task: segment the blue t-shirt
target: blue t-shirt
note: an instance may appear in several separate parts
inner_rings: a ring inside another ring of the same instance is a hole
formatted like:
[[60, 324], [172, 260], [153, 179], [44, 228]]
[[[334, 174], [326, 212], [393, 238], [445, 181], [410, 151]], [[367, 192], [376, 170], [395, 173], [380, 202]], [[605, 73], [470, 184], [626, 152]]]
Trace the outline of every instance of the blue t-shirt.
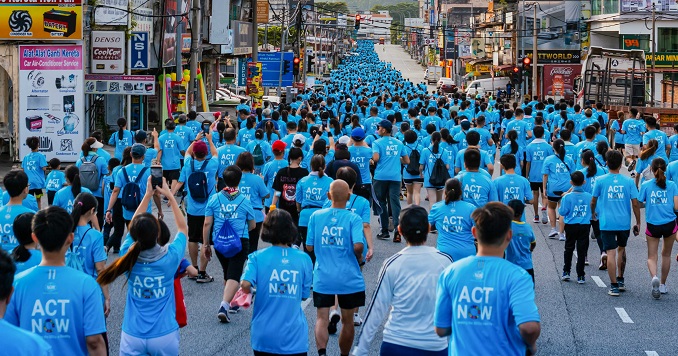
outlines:
[[527, 179], [531, 182], [542, 182], [543, 178], [542, 173], [542, 167], [546, 158], [554, 154], [551, 146], [543, 140], [535, 140], [526, 147], [526, 161], [530, 163], [530, 168]]
[[2, 337], [0, 340], [0, 350], [2, 350], [3, 354], [17, 356], [50, 356], [54, 355], [52, 348], [43, 338], [33, 333], [24, 330], [13, 325], [2, 319], [0, 319], [0, 334]]
[[[178, 181], [185, 184], [192, 173], [196, 172], [205, 174], [207, 179], [207, 187], [208, 197], [214, 194], [216, 190], [216, 174], [219, 164], [216, 157], [207, 157], [208, 162], [203, 170], [202, 167], [205, 161], [199, 161], [188, 155], [185, 159], [183, 168], [181, 170], [180, 176]], [[186, 205], [187, 213], [194, 216], [202, 216], [208, 200], [201, 202], [194, 200], [188, 186], [184, 189], [187, 193], [187, 201]]]
[[440, 276], [437, 289], [437, 298], [433, 324], [439, 328], [451, 328], [449, 355], [475, 354], [480, 355], [526, 355], [526, 346], [520, 334], [519, 325], [528, 322], [539, 322], [540, 318], [535, 301], [533, 284], [530, 276], [524, 269], [498, 257], [483, 257], [473, 256], [454, 262]]
[[[5, 317], [6, 321], [23, 329], [42, 337], [52, 348], [55, 355], [88, 355], [86, 337], [105, 333], [106, 329], [103, 306], [103, 295], [100, 287], [92, 277], [69, 267], [63, 266], [36, 266], [16, 276], [14, 283], [14, 293], [10, 301]], [[174, 298], [171, 303], [174, 309]]]
[[273, 183], [278, 171], [283, 168], [289, 165], [287, 160], [276, 159], [266, 163], [262, 170], [262, 177], [266, 186], [268, 190], [268, 196], [264, 202], [264, 206], [267, 207], [271, 205], [272, 201], [275, 191], [273, 188]]
[[246, 147], [249, 143], [250, 141], [254, 139], [255, 135], [255, 129], [253, 128], [251, 129], [243, 128], [238, 131], [238, 139], [237, 141], [241, 147]]
[[194, 135], [197, 136], [202, 129], [202, 125], [200, 122], [193, 120], [188, 120], [185, 125], [187, 128], [191, 129]]
[[330, 186], [333, 181], [329, 176], [324, 175], [322, 178], [318, 176], [317, 172], [312, 172], [309, 176], [303, 177], [297, 184], [295, 196], [296, 202], [300, 205], [302, 210], [299, 215], [299, 226], [308, 226], [310, 215], [318, 209], [322, 207], [329, 198], [327, 196]]
[[313, 287], [316, 292], [324, 294], [350, 294], [365, 291], [365, 285], [358, 261], [354, 253], [354, 245], [360, 244], [365, 245], [362, 220], [359, 216], [345, 209], [328, 208], [316, 211], [310, 218], [308, 224], [308, 234], [306, 240], [306, 246], [313, 246], [316, 259], [314, 270]]
[[113, 133], [109, 139], [108, 144], [116, 147], [115, 148], [114, 157], [120, 160], [123, 158], [123, 153], [125, 148], [133, 145], [134, 141], [132, 132], [128, 130], [123, 131], [122, 139], [119, 139], [119, 134], [117, 131]]
[[436, 248], [440, 251], [450, 255], [454, 261], [476, 254], [476, 250], [473, 236], [471, 230], [474, 224], [471, 215], [476, 208], [473, 204], [461, 200], [448, 203], [446, 205], [444, 201], [434, 203], [428, 216], [428, 220], [430, 224], [435, 226], [439, 233], [438, 235]]
[[188, 148], [184, 146], [184, 140], [175, 133], [174, 132], [161, 135], [158, 140], [161, 156], [161, 160], [160, 162], [164, 170], [177, 170], [181, 168], [181, 161], [183, 157], [180, 151], [184, 151]]
[[514, 130], [518, 133], [518, 142], [521, 147], [526, 147], [527, 143], [527, 134], [529, 130], [529, 123], [524, 120], [512, 120], [506, 125], [506, 129], [504, 132], [508, 133], [509, 131]]
[[127, 282], [128, 289], [122, 327], [122, 331], [131, 336], [143, 339], [151, 339], [167, 335], [179, 329], [176, 320], [176, 305], [174, 295], [174, 275], [186, 250], [187, 238], [183, 233], [177, 233], [173, 241], [168, 245], [166, 254], [155, 261], [137, 261], [129, 274]]
[[372, 184], [372, 178], [370, 173], [369, 162], [372, 157], [372, 150], [370, 147], [360, 146], [350, 146], [348, 150], [350, 154], [350, 161], [356, 164], [360, 171], [356, 172], [360, 175], [362, 183], [365, 184]]
[[15, 261], [15, 265], [16, 269], [15, 274], [16, 275], [24, 271], [40, 264], [41, 262], [42, 254], [40, 250], [36, 249], [29, 249], [30, 256], [29, 259], [23, 262], [19, 262]]
[[[178, 136], [183, 139], [183, 147], [188, 148], [192, 142], [196, 139], [197, 134], [194, 134], [193, 130], [185, 125], [177, 125], [174, 132]], [[209, 148], [209, 143], [208, 146]]]
[[313, 267], [310, 257], [305, 253], [296, 249], [273, 246], [257, 251], [249, 255], [245, 269], [241, 279], [249, 282], [257, 288], [257, 294], [253, 304], [253, 313], [251, 325], [251, 341], [252, 349], [257, 351], [275, 354], [291, 354], [306, 353], [309, 347], [307, 319], [301, 306], [301, 301], [310, 297], [310, 290], [313, 279]]
[[675, 220], [674, 205], [674, 198], [678, 193], [678, 188], [674, 182], [670, 181], [666, 181], [666, 188], [662, 190], [656, 183], [656, 179], [652, 179], [644, 182], [641, 186], [638, 198], [640, 202], [645, 203], [645, 213], [647, 223], [657, 225], [667, 224]]
[[374, 142], [372, 145], [372, 152], [379, 154], [379, 159], [376, 165], [374, 176], [374, 180], [389, 181], [401, 181], [402, 178], [400, 158], [408, 155], [402, 143], [393, 137], [382, 137]]
[[243, 194], [246, 198], [250, 200], [253, 209], [256, 223], [263, 222], [264, 217], [263, 210], [263, 201], [266, 196], [269, 195], [269, 191], [261, 177], [252, 173], [243, 172], [241, 180], [238, 188], [241, 194]]
[[[66, 210], [69, 214], [72, 213], [75, 197], [73, 194], [71, 186], [67, 186], [62, 188], [57, 192], [55, 194], [53, 202], [53, 205], [60, 207]], [[90, 190], [84, 187], [81, 187], [81, 193], [88, 193], [93, 194]]]
[[638, 199], [638, 191], [633, 180], [631, 178], [618, 174], [610, 173], [597, 178], [596, 183], [593, 188], [592, 196], [597, 198], [597, 206], [596, 210], [599, 214], [600, 228], [603, 231], [628, 231], [631, 221], [631, 199]]
[[570, 175], [575, 169], [574, 162], [566, 156], [562, 161], [560, 157], [561, 156], [554, 155], [547, 157], [542, 166], [542, 175], [547, 175], [547, 196], [552, 197], [556, 197], [567, 191], [570, 187]]
[[13, 225], [15, 218], [22, 213], [35, 213], [36, 211], [23, 206], [11, 205], [5, 205], [0, 208], [0, 225], [2, 229], [2, 234], [0, 239], [2, 247], [6, 252], [10, 253], [19, 244], [14, 234]]
[[595, 184], [597, 178], [608, 173], [608, 171], [605, 167], [596, 166], [596, 172], [594, 176], [590, 177], [588, 177], [588, 168], [583, 168], [579, 170], [579, 171], [583, 173], [585, 178], [585, 182], [583, 186], [582, 187], [585, 192], [592, 193], [593, 187]]
[[144, 164], [145, 166], [150, 168], [154, 160], [157, 158], [158, 152], [155, 148], [147, 148], [144, 158]]
[[[523, 161], [525, 158], [524, 157], [525, 153], [522, 147], [518, 147], [518, 149], [516, 153], [512, 153], [512, 149], [510, 145], [511, 144], [507, 144], [502, 147], [500, 151], [501, 156], [505, 155], [506, 154], [513, 154], [516, 159], [516, 163], [515, 172], [517, 175], [521, 175], [522, 170], [521, 169], [521, 165]], [[504, 172], [502, 169], [502, 173]]]
[[[494, 157], [491, 157], [486, 151], [480, 150], [481, 159], [480, 164], [480, 169], [485, 171], [489, 173], [488, 170], [488, 166], [494, 163]], [[464, 172], [465, 170], [464, 155], [466, 151], [466, 148], [459, 150], [456, 154], [454, 164], [454, 168], [460, 170], [460, 172]]]
[[46, 190], [55, 192], [62, 188], [66, 182], [65, 173], [60, 170], [53, 170], [47, 175], [46, 182]]
[[204, 213], [205, 217], [213, 217], [213, 228], [212, 237], [215, 239], [224, 223], [227, 218], [234, 231], [239, 234], [241, 239], [245, 239], [249, 238], [248, 231], [248, 221], [255, 219], [254, 212], [251, 205], [250, 200], [240, 193], [235, 196], [229, 195], [223, 191], [213, 195], [209, 199]]
[[533, 268], [532, 255], [530, 248], [531, 243], [536, 241], [532, 228], [529, 223], [512, 221], [512, 239], [507, 247], [505, 252], [506, 260], [527, 270]]
[[623, 122], [622, 129], [625, 133], [625, 144], [638, 145], [642, 142], [642, 135], [646, 130], [645, 124], [642, 120], [630, 118]]
[[45, 172], [43, 168], [48, 165], [44, 154], [37, 152], [32, 152], [24, 156], [22, 163], [22, 167], [28, 177], [29, 189], [41, 189], [45, 188]]
[[495, 186], [490, 177], [486, 173], [480, 172], [473, 172], [465, 171], [460, 173], [457, 177], [460, 181], [462, 186], [462, 200], [470, 203], [477, 207], [481, 207], [489, 202], [498, 200], [497, 192]]
[[74, 233], [74, 240], [69, 253], [75, 254], [83, 263], [83, 272], [95, 278], [99, 275], [94, 265], [99, 262], [105, 262], [107, 259], [107, 254], [104, 249], [104, 243], [103, 234], [99, 231], [88, 226], [77, 226]]
[[240, 154], [247, 151], [247, 150], [242, 147], [238, 146], [234, 144], [227, 144], [217, 149], [217, 153], [219, 158], [219, 167], [217, 173], [218, 177], [222, 176], [223, 172], [227, 167], [231, 165], [235, 165], [235, 163]]
[[[38, 211], [37, 199], [32, 195], [27, 195], [23, 200], [21, 205], [35, 212]], [[6, 205], [9, 204], [11, 198], [8, 192], [4, 191], [2, 193], [2, 205]]]
[[[96, 197], [103, 197], [101, 189], [101, 182], [104, 176], [108, 175], [108, 161], [106, 161], [104, 157], [97, 154], [97, 158], [94, 162], [98, 170], [99, 176], [99, 183], [96, 190], [90, 192]], [[80, 168], [83, 162], [83, 158], [82, 157], [75, 163], [76, 167]], [[88, 162], [92, 160], [95, 155], [92, 151], [86, 159]]]
[[669, 161], [672, 162], [678, 160], [678, 134], [675, 134], [668, 138], [668, 143], [670, 146], [670, 152]]
[[430, 179], [433, 172], [434, 165], [438, 159], [442, 160], [446, 167], [445, 169], [449, 171], [450, 159], [449, 154], [440, 147], [439, 148], [438, 153], [433, 153], [432, 146], [428, 148], [424, 149], [420, 152], [420, 157], [419, 164], [424, 166], [423, 172], [424, 178], [424, 187], [429, 188], [434, 188], [430, 183]]
[[584, 191], [582, 187], [573, 187], [573, 191], [563, 196], [561, 200], [560, 207], [558, 211], [559, 215], [563, 217], [565, 224], [590, 224], [590, 222], [592, 217], [591, 202], [592, 197], [590, 193]]
[[[139, 181], [140, 193], [142, 197], [145, 195], [148, 177], [150, 176], [150, 169], [147, 168], [142, 164], [131, 163], [117, 171], [114, 183], [114, 187], [119, 188], [118, 201], [121, 201], [124, 186], [128, 183], [134, 184], [138, 175], [144, 170], [143, 176]], [[124, 219], [129, 220], [133, 218], [135, 211], [130, 211], [123, 207], [123, 215]], [[147, 212], [151, 213], [153, 207], [149, 204]], [[125, 180], [124, 169], [127, 173], [129, 181]]]

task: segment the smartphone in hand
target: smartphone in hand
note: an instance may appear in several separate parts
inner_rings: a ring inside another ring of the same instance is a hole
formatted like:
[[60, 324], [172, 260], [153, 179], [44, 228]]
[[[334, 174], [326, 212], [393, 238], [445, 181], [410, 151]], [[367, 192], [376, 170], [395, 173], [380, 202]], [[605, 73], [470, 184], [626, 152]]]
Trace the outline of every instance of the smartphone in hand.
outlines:
[[155, 165], [151, 166], [151, 180], [152, 188], [154, 189], [158, 186], [162, 186], [163, 180], [163, 169], [161, 165]]

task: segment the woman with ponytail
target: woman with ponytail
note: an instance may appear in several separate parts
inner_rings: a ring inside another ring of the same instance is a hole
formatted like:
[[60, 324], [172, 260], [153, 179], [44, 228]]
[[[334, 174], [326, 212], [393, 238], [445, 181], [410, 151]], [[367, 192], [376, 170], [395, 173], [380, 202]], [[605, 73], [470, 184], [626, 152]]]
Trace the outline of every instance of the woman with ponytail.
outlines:
[[503, 146], [500, 151], [500, 156], [503, 156], [505, 154], [511, 154], [516, 157], [516, 161], [515, 174], [522, 175], [522, 171], [521, 168], [525, 157], [524, 150], [517, 142], [518, 136], [517, 131], [511, 130], [507, 133], [507, 137], [509, 141], [509, 144]]
[[225, 123], [221, 121], [216, 124], [216, 128], [218, 135], [217, 139], [215, 141], [214, 139], [214, 144], [217, 149], [225, 145], [226, 141], [224, 137], [224, 133], [227, 127]]
[[[67, 186], [60, 189], [55, 195], [53, 205], [66, 209], [68, 213], [72, 213], [73, 209], [74, 199], [82, 192], [93, 194], [89, 189], [81, 186], [78, 166], [72, 165], [66, 168], [65, 173]], [[99, 225], [95, 215], [96, 227], [99, 230]]]
[[640, 153], [637, 165], [636, 165], [634, 174], [632, 174], [632, 178], [635, 175], [636, 186], [638, 186], [641, 181], [641, 177], [645, 181], [652, 179], [653, 175], [651, 169], [651, 165], [654, 159], [662, 157], [658, 153], [659, 148], [658, 141], [654, 139], [650, 139], [643, 147], [642, 151]]
[[[74, 222], [73, 235], [74, 233], [73, 242], [66, 255], [68, 261], [76, 259], [82, 268], [83, 272], [95, 278], [104, 270], [106, 264], [107, 256], [104, 246], [103, 234], [99, 230], [92, 227], [91, 222], [97, 220], [96, 213], [97, 213], [98, 201], [91, 193], [84, 192], [77, 195], [74, 201], [71, 216]], [[108, 285], [101, 285], [104, 298], [104, 312], [107, 317], [110, 311], [110, 299]]]
[[[424, 179], [424, 186], [426, 190], [430, 205], [432, 206], [437, 202], [442, 200], [443, 190], [444, 186], [433, 186], [430, 182], [431, 175], [433, 174], [433, 169], [437, 160], [441, 159], [445, 165], [446, 170], [449, 172], [450, 166], [450, 155], [440, 147], [442, 137], [439, 132], [436, 131], [431, 134], [431, 143], [429, 147], [420, 151], [420, 158], [419, 165], [420, 174]], [[432, 232], [436, 231], [432, 228]]]
[[548, 199], [547, 210], [548, 215], [551, 226], [551, 231], [548, 238], [554, 238], [559, 237], [560, 241], [565, 241], [565, 237], [563, 232], [564, 226], [562, 222], [562, 217], [557, 231], [556, 228], [556, 209], [564, 193], [570, 189], [570, 175], [574, 172], [576, 167], [572, 159], [566, 156], [565, 144], [561, 138], [554, 141], [552, 146], [555, 154], [548, 157], [544, 160], [541, 173], [544, 197]]
[[[678, 227], [676, 223], [674, 211], [678, 210], [678, 188], [675, 183], [666, 179], [667, 163], [661, 158], [654, 158], [649, 166], [654, 178], [647, 180], [641, 185], [639, 194], [638, 201], [645, 204], [646, 232], [646, 239], [648, 250], [647, 265], [651, 277], [652, 297], [658, 299], [667, 292], [666, 281], [670, 269], [672, 249]], [[657, 277], [658, 250], [659, 242], [663, 238], [662, 252], [661, 277]]]
[[585, 180], [583, 187], [585, 192], [592, 193], [593, 186], [597, 177], [601, 176], [608, 173], [607, 169], [599, 164], [593, 151], [589, 149], [582, 150], [581, 163], [584, 168], [579, 170], [584, 174]]
[[38, 247], [37, 243], [32, 240], [32, 219], [35, 214], [33, 213], [22, 213], [15, 218], [12, 226], [18, 246], [13, 249], [11, 253], [11, 257], [16, 266], [15, 275], [40, 264], [42, 258], [42, 254]]
[[118, 131], [111, 136], [109, 140], [108, 144], [114, 146], [115, 150], [114, 157], [122, 160], [124, 148], [133, 146], [134, 141], [132, 132], [126, 129], [127, 124], [127, 120], [124, 118], [117, 119]]
[[[296, 194], [296, 203], [299, 214], [299, 232], [305, 247], [308, 224], [310, 216], [316, 211], [322, 208], [325, 203], [329, 199], [327, 195], [333, 179], [324, 174], [325, 164], [325, 157], [320, 154], [315, 154], [310, 161], [311, 171], [309, 175], [303, 178], [297, 183]], [[310, 252], [313, 263], [315, 263], [315, 256]]]
[[473, 204], [461, 200], [462, 196], [462, 186], [458, 179], [454, 178], [447, 180], [444, 188], [445, 200], [436, 203], [432, 205], [431, 210], [428, 216], [428, 220], [431, 225], [431, 230], [437, 229], [439, 233], [437, 240], [437, 249], [451, 256], [454, 261], [477, 254], [472, 233], [473, 221], [469, 218], [476, 208]]
[[[176, 320], [176, 308], [174, 294], [174, 276], [185, 253], [187, 242], [187, 223], [164, 178], [162, 186], [153, 188], [149, 177], [145, 194], [129, 225], [129, 233], [121, 249], [121, 257], [108, 267], [99, 273], [97, 280], [101, 285], [109, 285], [122, 275], [126, 276], [128, 289], [120, 342], [120, 354], [154, 354], [179, 355], [179, 327]], [[156, 217], [146, 211], [156, 191], [167, 198], [171, 207], [177, 228], [177, 233], [173, 241], [165, 246], [160, 246], [157, 241], [160, 234], [160, 223]]]

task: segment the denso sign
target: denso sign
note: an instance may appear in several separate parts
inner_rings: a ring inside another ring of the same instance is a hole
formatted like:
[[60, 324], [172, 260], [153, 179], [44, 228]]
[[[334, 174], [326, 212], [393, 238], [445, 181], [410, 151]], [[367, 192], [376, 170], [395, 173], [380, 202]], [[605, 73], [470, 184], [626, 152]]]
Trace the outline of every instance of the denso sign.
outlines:
[[123, 31], [92, 31], [91, 44], [91, 56], [92, 60], [91, 73], [96, 74], [124, 74], [126, 56], [125, 51], [126, 47], [125, 34]]
[[98, 48], [94, 47], [92, 52], [93, 56], [93, 59], [98, 60], [118, 60], [122, 59], [122, 48]]

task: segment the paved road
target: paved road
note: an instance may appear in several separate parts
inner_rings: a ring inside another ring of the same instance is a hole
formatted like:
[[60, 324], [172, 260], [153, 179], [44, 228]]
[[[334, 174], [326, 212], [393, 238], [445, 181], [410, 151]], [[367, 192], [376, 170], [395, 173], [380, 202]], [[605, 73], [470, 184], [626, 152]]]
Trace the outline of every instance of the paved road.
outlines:
[[[626, 281], [628, 291], [618, 298], [608, 297], [606, 288], [609, 284], [607, 273], [597, 269], [597, 246], [593, 240], [589, 249], [591, 264], [586, 269], [588, 279], [586, 285], [579, 285], [574, 282], [564, 283], [559, 279], [562, 268], [563, 242], [547, 239], [548, 225], [532, 224], [537, 236], [537, 247], [533, 255], [536, 278], [536, 296], [542, 320], [542, 334], [538, 342], [540, 354], [548, 355], [676, 355], [676, 345], [673, 320], [678, 320], [678, 310], [675, 306], [678, 294], [678, 288], [675, 283], [677, 272], [668, 278], [669, 293], [657, 301], [650, 297], [649, 277], [645, 263], [646, 249], [643, 237], [632, 237], [629, 242]], [[222, 275], [217, 260], [208, 265], [208, 272], [217, 279], [214, 283], [199, 285], [187, 279], [182, 281], [189, 318], [188, 325], [181, 330], [181, 355], [251, 355], [249, 332], [251, 309], [232, 316], [230, 324], [220, 324], [216, 317], [222, 292]], [[112, 353], [117, 353], [126, 291], [125, 280], [119, 279], [111, 289], [113, 311], [107, 320]], [[375, 239], [375, 258], [364, 269], [368, 301], [374, 291], [378, 272], [384, 260], [405, 246]], [[379, 51], [380, 57], [387, 58], [410, 79], [415, 83], [423, 80], [423, 70], [397, 45], [386, 45], [385, 51]], [[305, 302], [305, 313], [309, 322], [310, 355], [316, 355], [313, 331], [316, 310]], [[327, 355], [339, 355], [336, 336], [331, 336]], [[377, 355], [381, 338], [379, 333], [371, 347], [371, 355]], [[428, 244], [435, 246], [436, 235], [430, 235]], [[378, 231], [376, 217], [372, 217], [373, 231]], [[166, 218], [172, 229], [173, 219], [170, 213]], [[593, 276], [599, 277], [600, 286], [593, 280]], [[429, 204], [422, 199], [422, 203], [426, 208]]]

